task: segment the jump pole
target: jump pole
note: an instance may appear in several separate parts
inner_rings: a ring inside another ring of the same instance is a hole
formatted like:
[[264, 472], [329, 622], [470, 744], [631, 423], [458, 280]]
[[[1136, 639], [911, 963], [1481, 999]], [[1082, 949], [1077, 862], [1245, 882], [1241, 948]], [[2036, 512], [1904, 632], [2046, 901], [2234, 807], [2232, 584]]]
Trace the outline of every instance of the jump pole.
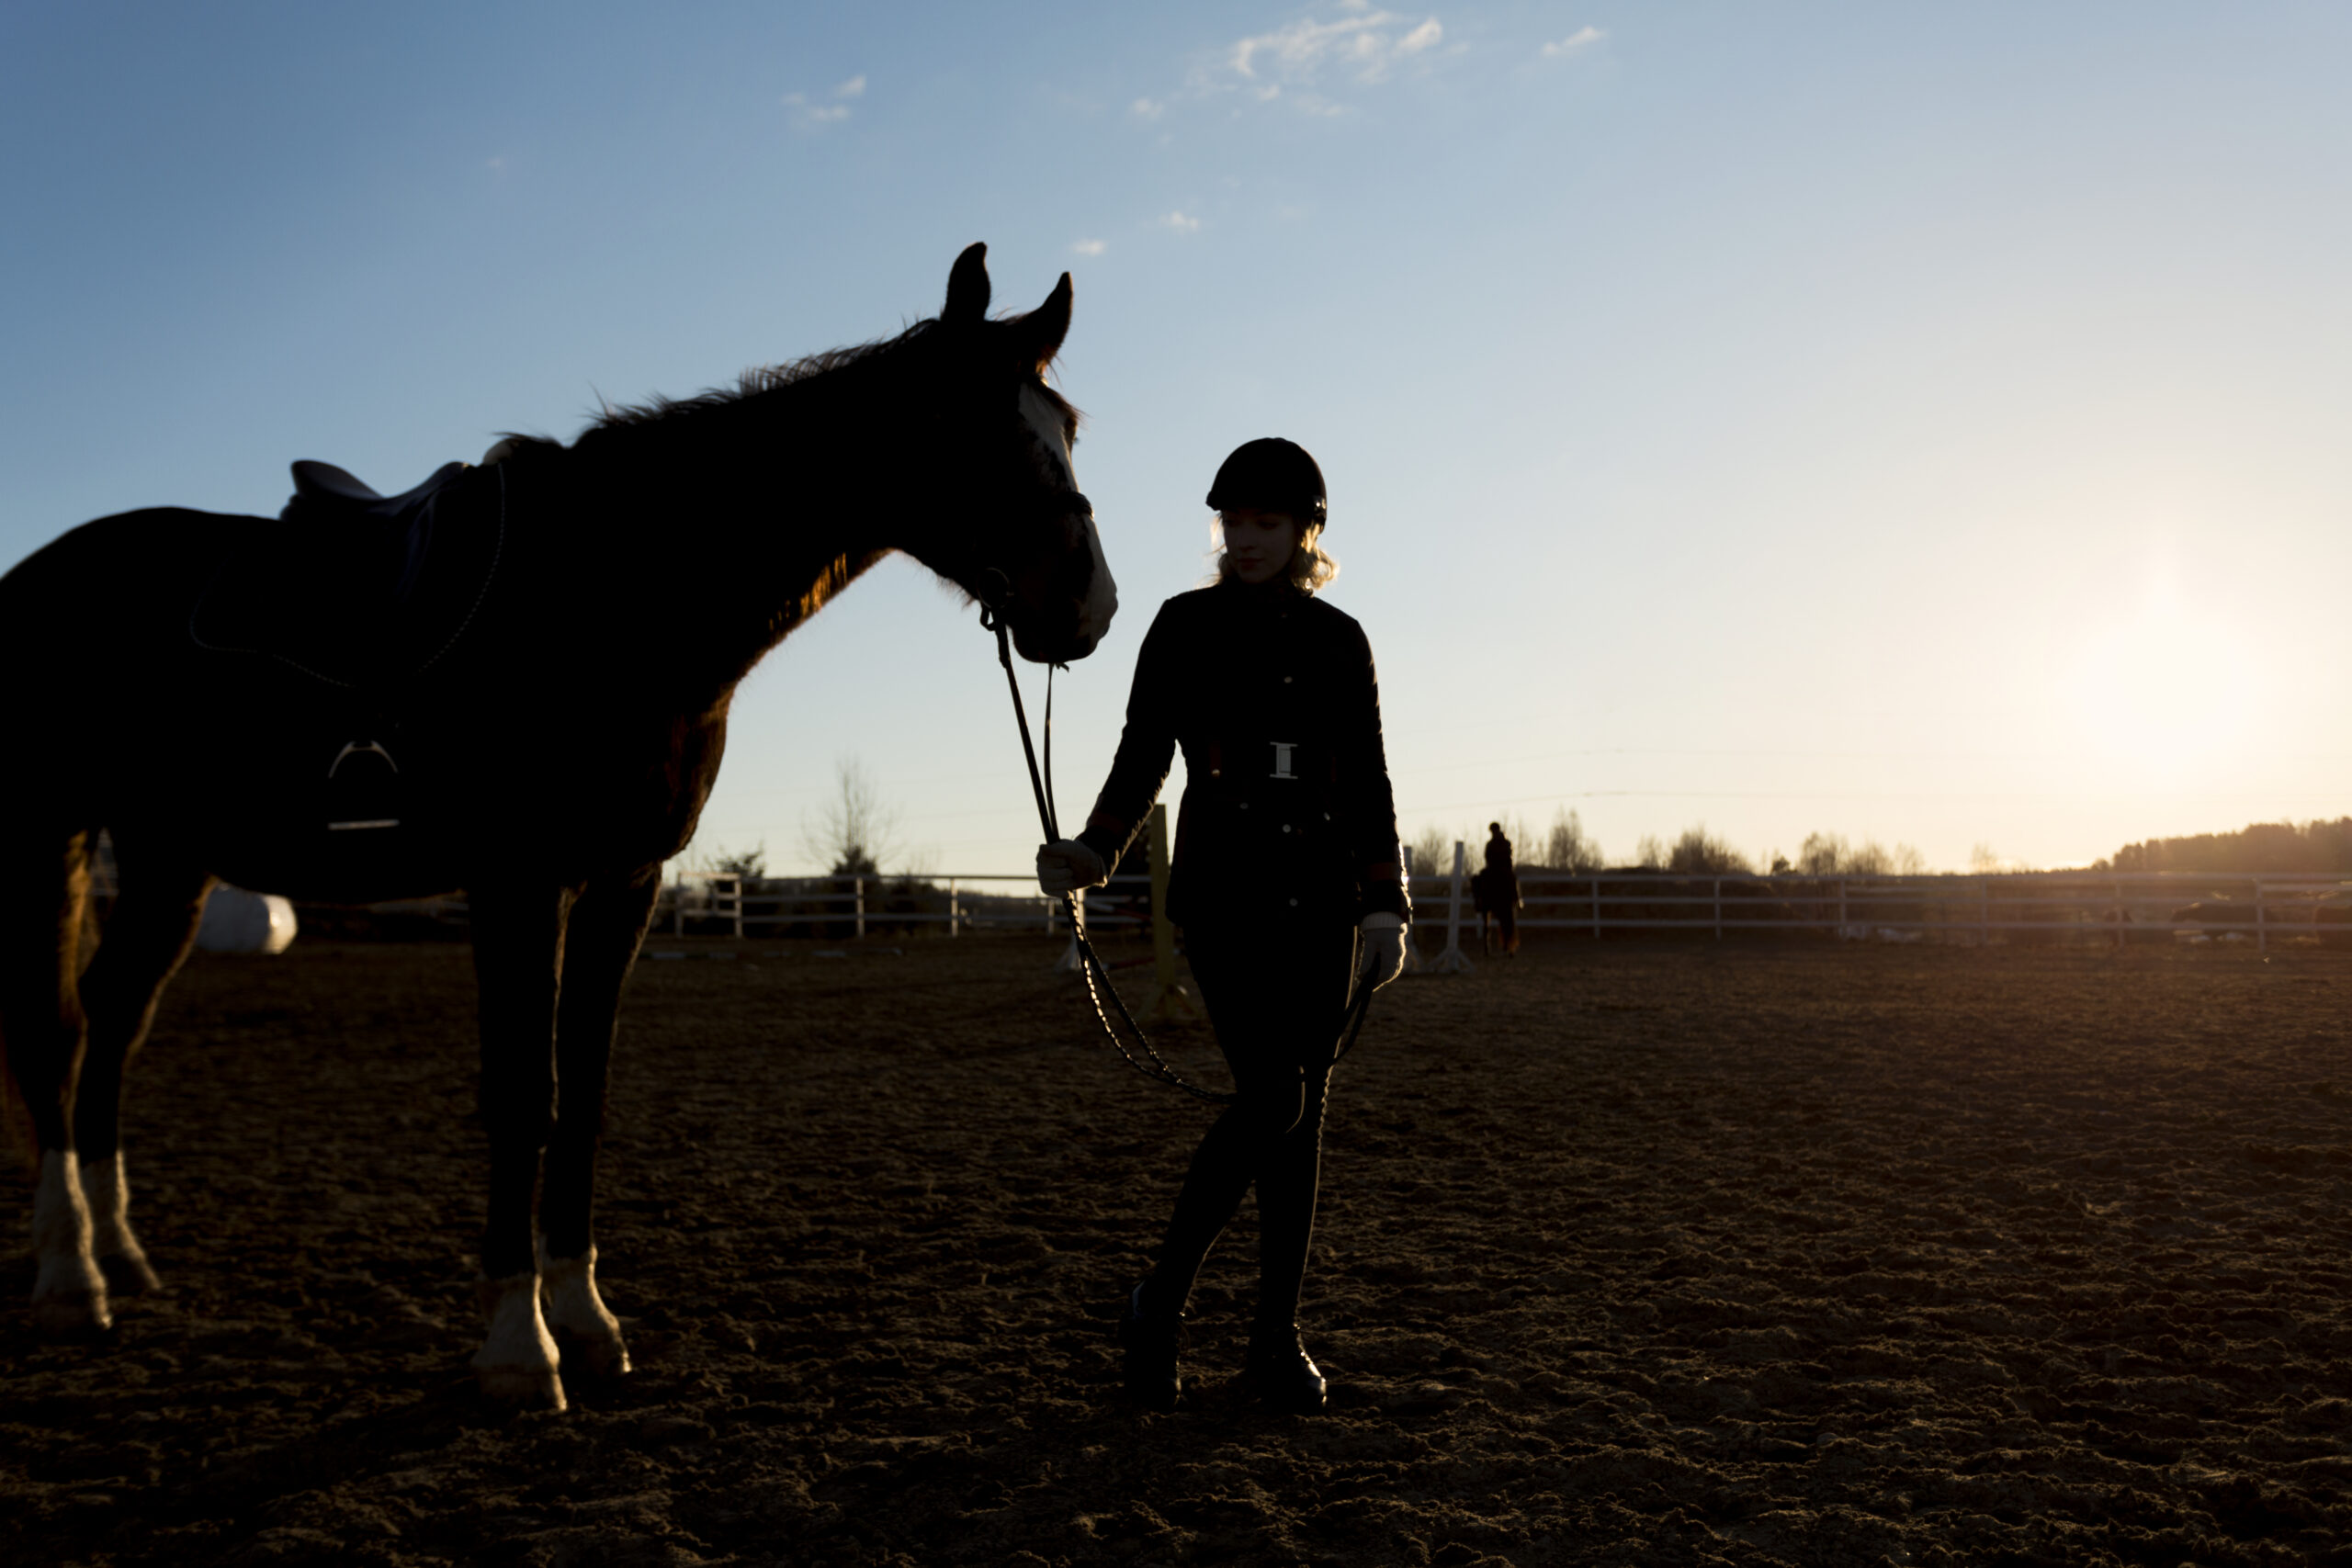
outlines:
[[1165, 804], [1155, 804], [1149, 813], [1149, 871], [1156, 991], [1143, 1016], [1153, 1021], [1200, 1018], [1199, 1004], [1178, 978], [1174, 928], [1166, 912], [1169, 878], [1168, 836]]
[[1451, 881], [1446, 947], [1428, 965], [1429, 972], [1436, 974], [1465, 974], [1473, 971], [1474, 965], [1461, 949], [1460, 941], [1463, 884], [1464, 875], [1465, 850], [1464, 843], [1458, 840], [1454, 843], [1453, 864]]

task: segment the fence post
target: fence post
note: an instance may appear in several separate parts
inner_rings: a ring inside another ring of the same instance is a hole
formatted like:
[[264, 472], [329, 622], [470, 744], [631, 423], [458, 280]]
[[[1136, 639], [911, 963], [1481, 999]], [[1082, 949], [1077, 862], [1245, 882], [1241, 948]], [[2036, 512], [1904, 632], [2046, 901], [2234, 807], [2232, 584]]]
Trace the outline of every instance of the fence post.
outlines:
[[854, 935], [862, 940], [865, 934], [865, 879], [862, 875], [853, 877]]
[[948, 880], [948, 896], [949, 903], [948, 917], [951, 938], [960, 936], [960, 910], [956, 879], [952, 877]]
[[1721, 877], [1713, 881], [1713, 890], [1714, 940], [1721, 942], [1723, 934], [1723, 916], [1721, 895], [1723, 883]]
[[2267, 953], [2267, 912], [2264, 901], [2264, 886], [2258, 877], [2255, 882], [2255, 900], [2256, 914], [2257, 936], [2257, 952]]
[[1084, 960], [1078, 944], [1079, 935], [1084, 921], [1084, 907], [1088, 889], [1080, 888], [1074, 891], [1072, 906], [1073, 923], [1069, 943], [1061, 956], [1053, 966], [1055, 972], [1084, 972]]
[[1446, 947], [1430, 964], [1430, 972], [1447, 974], [1468, 973], [1475, 967], [1462, 951], [1459, 943], [1463, 884], [1464, 876], [1465, 849], [1462, 841], [1454, 843], [1453, 863], [1450, 889]]
[[1847, 935], [1848, 918], [1847, 884], [1846, 879], [1839, 877], [1838, 884], [1838, 937], [1843, 941]]
[[1593, 940], [1598, 942], [1601, 938], [1600, 887], [1601, 884], [1600, 874], [1596, 872], [1590, 879], [1591, 908], [1591, 924]]

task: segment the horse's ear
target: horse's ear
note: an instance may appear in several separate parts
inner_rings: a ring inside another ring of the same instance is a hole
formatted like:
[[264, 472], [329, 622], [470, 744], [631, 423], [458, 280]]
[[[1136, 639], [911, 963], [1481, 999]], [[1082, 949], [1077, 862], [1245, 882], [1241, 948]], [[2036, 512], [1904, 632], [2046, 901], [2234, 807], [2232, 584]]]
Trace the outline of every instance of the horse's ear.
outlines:
[[984, 320], [992, 291], [985, 263], [987, 244], [977, 242], [960, 254], [952, 269], [942, 317], [943, 321], [977, 323]]
[[1071, 276], [1065, 271], [1043, 305], [1020, 320], [1023, 361], [1041, 371], [1054, 359], [1065, 338], [1070, 322], [1073, 297]]

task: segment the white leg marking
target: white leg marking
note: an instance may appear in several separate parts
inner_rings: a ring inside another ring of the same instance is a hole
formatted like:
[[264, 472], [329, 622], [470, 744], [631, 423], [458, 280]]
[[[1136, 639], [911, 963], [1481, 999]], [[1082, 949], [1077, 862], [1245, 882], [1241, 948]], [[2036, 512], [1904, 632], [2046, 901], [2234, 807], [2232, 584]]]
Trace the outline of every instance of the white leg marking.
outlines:
[[493, 1401], [507, 1404], [564, 1409], [566, 1401], [558, 1373], [558, 1350], [540, 1314], [538, 1274], [533, 1269], [498, 1280], [481, 1280], [477, 1285], [488, 1326], [484, 1344], [471, 1362], [483, 1393]]
[[599, 1377], [625, 1376], [631, 1369], [620, 1325], [602, 1301], [594, 1278], [597, 1251], [593, 1246], [579, 1258], [559, 1258], [549, 1256], [542, 1238], [538, 1255], [544, 1317], [560, 1347], [566, 1365]]
[[110, 1159], [82, 1167], [81, 1179], [93, 1226], [92, 1250], [108, 1287], [118, 1294], [133, 1294], [156, 1288], [158, 1281], [128, 1218], [129, 1193], [122, 1150], [118, 1148]]
[[92, 1216], [83, 1190], [77, 1154], [70, 1151], [52, 1151], [43, 1154], [35, 1198], [33, 1224], [37, 1273], [31, 1300], [36, 1326], [43, 1334], [64, 1335], [110, 1327], [111, 1317], [105, 1283], [92, 1254]]

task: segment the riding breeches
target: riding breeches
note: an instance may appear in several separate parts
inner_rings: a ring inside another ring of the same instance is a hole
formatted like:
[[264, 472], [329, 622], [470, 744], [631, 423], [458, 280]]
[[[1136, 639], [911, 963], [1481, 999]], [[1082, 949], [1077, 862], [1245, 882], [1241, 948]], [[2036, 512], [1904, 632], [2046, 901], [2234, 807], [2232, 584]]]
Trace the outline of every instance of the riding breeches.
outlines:
[[1148, 1290], [1153, 1302], [1169, 1310], [1181, 1308], [1207, 1254], [1254, 1184], [1261, 1238], [1259, 1321], [1279, 1328], [1294, 1322], [1312, 1235], [1319, 1173], [1320, 1139], [1333, 1056], [1344, 1019], [1356, 956], [1356, 932], [1351, 925], [1317, 925], [1278, 935], [1260, 930], [1186, 928], [1186, 952], [1235, 1083], [1237, 1098], [1210, 1127], [1193, 1157]]

